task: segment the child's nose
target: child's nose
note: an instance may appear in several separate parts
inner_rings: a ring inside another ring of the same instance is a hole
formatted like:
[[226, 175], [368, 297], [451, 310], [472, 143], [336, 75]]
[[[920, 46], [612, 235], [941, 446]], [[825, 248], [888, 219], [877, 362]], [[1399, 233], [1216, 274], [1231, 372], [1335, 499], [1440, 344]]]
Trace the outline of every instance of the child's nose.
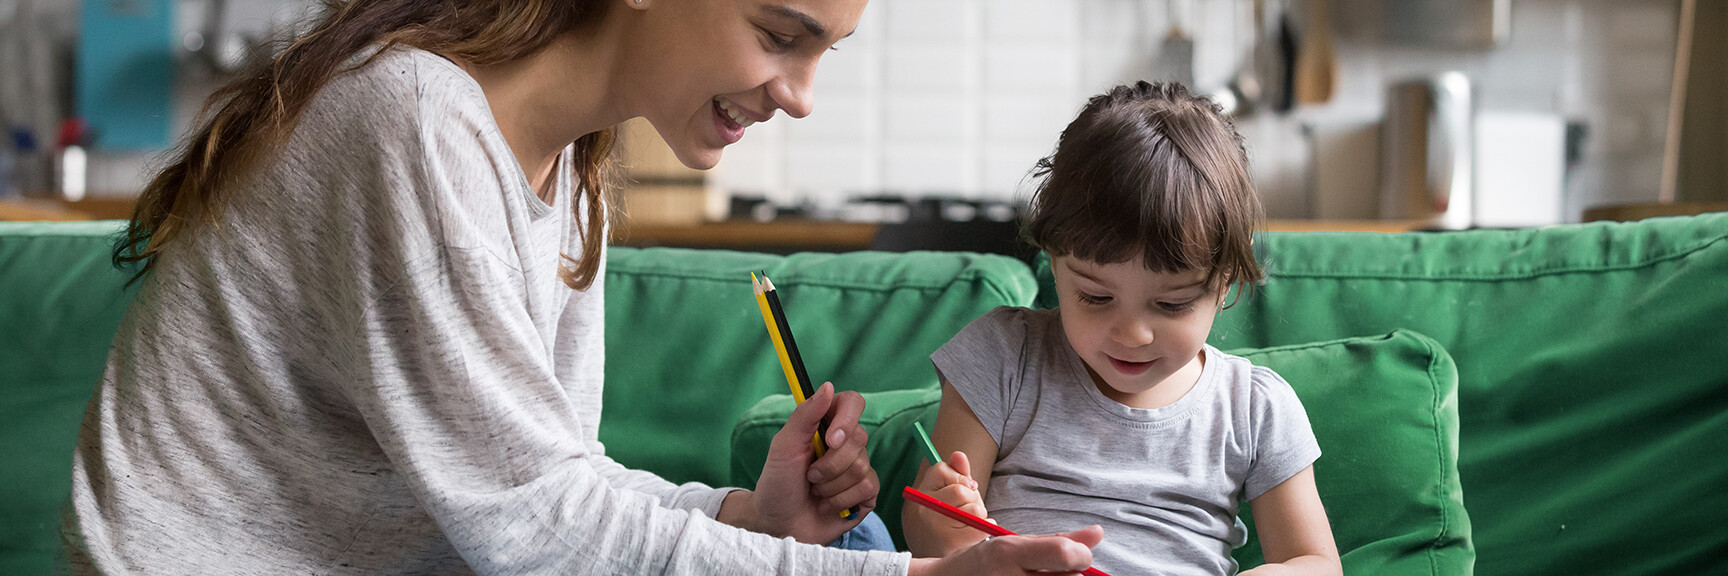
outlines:
[[1151, 344], [1155, 340], [1155, 335], [1150, 323], [1138, 318], [1127, 318], [1117, 323], [1112, 332], [1112, 338], [1118, 344], [1125, 347], [1135, 348]]

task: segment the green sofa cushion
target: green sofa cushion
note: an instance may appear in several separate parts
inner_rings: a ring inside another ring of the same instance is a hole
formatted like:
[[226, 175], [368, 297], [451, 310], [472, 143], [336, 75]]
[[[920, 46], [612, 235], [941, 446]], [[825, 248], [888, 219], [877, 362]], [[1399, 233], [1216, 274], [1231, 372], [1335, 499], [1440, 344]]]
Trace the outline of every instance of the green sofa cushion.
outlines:
[[706, 250], [612, 248], [607, 272], [607, 356], [604, 421], [599, 433], [611, 456], [629, 466], [653, 471], [671, 480], [724, 484], [729, 478], [728, 435], [736, 418], [763, 396], [789, 391], [752, 292], [749, 272], [765, 269], [776, 286], [813, 383], [832, 381], [839, 390], [871, 391], [937, 387], [927, 356], [974, 318], [999, 305], [1026, 305], [1037, 291], [1026, 264], [1008, 257], [954, 252], [799, 254], [788, 256]]
[[[1458, 415], [1456, 401], [1457, 374], [1451, 358], [1433, 339], [1406, 330], [1385, 335], [1234, 352], [1284, 375], [1301, 398], [1325, 455], [1314, 465], [1321, 496], [1330, 515], [1346, 574], [1468, 574], [1474, 561], [1469, 517], [1465, 512], [1457, 469]], [[877, 511], [889, 526], [896, 545], [905, 548], [900, 529], [900, 489], [912, 481], [925, 454], [911, 425], [915, 420], [933, 426], [940, 395], [937, 389], [870, 394], [863, 422], [870, 432], [869, 448], [883, 487]], [[766, 454], [768, 443], [792, 410], [791, 397], [782, 394], [762, 400], [741, 418], [733, 432], [733, 480], [739, 486], [754, 486]], [[1234, 554], [1245, 567], [1262, 563], [1260, 548], [1250, 529], [1250, 542]], [[1245, 507], [1244, 518], [1252, 527], [1252, 518]]]
[[1728, 457], [1728, 348], [1728, 213], [1534, 229], [1395, 234], [1269, 234], [1260, 239], [1271, 278], [1256, 294], [1218, 316], [1212, 342], [1222, 348], [1273, 346], [1411, 328], [1436, 339], [1455, 360], [1459, 370], [1460, 472], [1473, 525], [1479, 573], [1488, 575], [1577, 574], [1640, 576], [1650, 574], [1728, 574]]
[[126, 276], [111, 266], [107, 256], [118, 228], [114, 222], [86, 223], [0, 223], [0, 296], [0, 342], [0, 574], [51, 574], [58, 547], [59, 514], [70, 487], [71, 456], [84, 407], [105, 366], [104, 359], [133, 290], [124, 287]]
[[[748, 271], [768, 269], [779, 287], [812, 376], [854, 391], [936, 386], [925, 357], [968, 321], [996, 306], [1029, 304], [1036, 289], [1026, 265], [1008, 257], [958, 253], [769, 255], [732, 252], [612, 248], [607, 277], [607, 380], [601, 436], [613, 457], [630, 466], [653, 471], [673, 480], [723, 484], [728, 478], [727, 434], [736, 418], [761, 396], [787, 391], [748, 283]], [[49, 574], [58, 545], [58, 517], [69, 490], [71, 455], [83, 409], [102, 372], [111, 340], [134, 292], [124, 286], [128, 275], [109, 266], [108, 251], [124, 222], [0, 224], [0, 348], [0, 463], [0, 574]]]

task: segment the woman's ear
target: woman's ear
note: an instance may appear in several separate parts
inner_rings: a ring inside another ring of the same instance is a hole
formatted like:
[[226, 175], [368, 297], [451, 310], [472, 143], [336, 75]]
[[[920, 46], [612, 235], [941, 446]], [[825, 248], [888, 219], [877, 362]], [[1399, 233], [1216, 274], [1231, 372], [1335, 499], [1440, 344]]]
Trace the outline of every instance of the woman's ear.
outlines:
[[649, 7], [649, 3], [654, 0], [624, 0], [627, 6], [634, 9], [643, 10]]

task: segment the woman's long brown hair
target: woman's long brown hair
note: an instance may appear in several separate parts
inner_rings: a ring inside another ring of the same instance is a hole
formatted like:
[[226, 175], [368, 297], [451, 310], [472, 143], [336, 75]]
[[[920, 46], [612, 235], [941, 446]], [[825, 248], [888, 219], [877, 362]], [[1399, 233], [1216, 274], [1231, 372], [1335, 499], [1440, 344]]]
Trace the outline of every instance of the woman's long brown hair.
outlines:
[[[343, 63], [373, 44], [412, 46], [473, 65], [487, 65], [514, 60], [536, 52], [562, 33], [599, 23], [610, 3], [603, 0], [324, 0], [324, 12], [316, 24], [281, 50], [270, 62], [248, 71], [215, 92], [206, 103], [204, 120], [142, 192], [125, 235], [117, 243], [112, 257], [116, 266], [142, 262], [134, 280], [149, 272], [163, 250], [205, 223], [214, 223], [220, 216], [227, 191], [288, 137], [312, 97], [333, 77], [348, 70]], [[567, 256], [559, 277], [576, 290], [591, 286], [600, 264], [609, 205], [602, 196], [610, 189], [616, 174], [611, 152], [615, 136], [613, 128], [581, 136], [574, 144], [575, 175], [587, 202], [572, 203], [578, 213], [586, 206], [581, 258]]]

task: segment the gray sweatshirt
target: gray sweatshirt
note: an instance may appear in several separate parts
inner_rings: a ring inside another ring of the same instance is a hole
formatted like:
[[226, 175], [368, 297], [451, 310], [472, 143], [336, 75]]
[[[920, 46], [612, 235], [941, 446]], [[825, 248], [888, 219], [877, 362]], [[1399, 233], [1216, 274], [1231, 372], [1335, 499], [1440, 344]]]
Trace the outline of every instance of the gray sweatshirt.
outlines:
[[588, 291], [572, 291], [557, 278], [562, 254], [582, 254], [569, 162], [561, 162], [552, 206], [535, 196], [496, 126], [480, 86], [454, 64], [427, 52], [402, 47], [332, 81], [314, 99], [290, 140], [250, 176], [227, 190], [229, 202], [220, 219], [162, 254], [126, 315], [83, 423], [74, 462], [72, 500], [63, 528], [74, 572], [120, 574], [905, 574], [906, 554], [842, 551], [752, 533], [712, 521], [727, 490], [670, 482], [612, 461], [597, 440], [604, 360], [603, 274]]

